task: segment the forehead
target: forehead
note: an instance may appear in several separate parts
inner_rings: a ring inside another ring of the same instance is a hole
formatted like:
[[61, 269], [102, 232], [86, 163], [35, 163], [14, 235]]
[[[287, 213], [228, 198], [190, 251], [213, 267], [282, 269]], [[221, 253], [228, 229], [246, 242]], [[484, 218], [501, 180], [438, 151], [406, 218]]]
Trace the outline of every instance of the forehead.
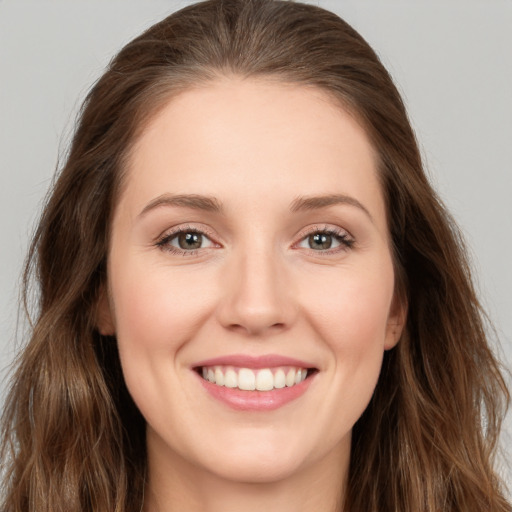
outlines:
[[272, 198], [277, 202], [288, 201], [296, 196], [335, 193], [349, 193], [369, 203], [376, 217], [383, 217], [383, 204], [376, 168], [376, 155], [361, 124], [326, 93], [317, 88], [265, 80], [245, 80], [238, 78], [223, 78], [214, 82], [190, 89], [170, 99], [145, 126], [130, 153], [124, 190], [120, 200], [141, 210], [146, 202], [163, 193], [215, 195], [222, 201], [233, 199], [248, 206], [265, 198]]

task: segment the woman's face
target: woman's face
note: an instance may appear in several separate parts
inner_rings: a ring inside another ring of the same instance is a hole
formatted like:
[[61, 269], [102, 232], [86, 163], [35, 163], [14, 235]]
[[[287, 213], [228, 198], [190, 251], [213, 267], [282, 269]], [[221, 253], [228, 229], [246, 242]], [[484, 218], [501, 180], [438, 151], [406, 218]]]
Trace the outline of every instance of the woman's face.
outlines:
[[367, 405], [376, 384], [384, 351], [397, 343], [403, 321], [403, 309], [394, 298], [394, 276], [383, 197], [378, 180], [374, 153], [361, 126], [322, 92], [313, 88], [262, 81], [227, 78], [177, 95], [151, 120], [133, 148], [126, 179], [114, 216], [108, 266], [109, 304], [105, 305], [99, 327], [103, 333], [116, 333], [126, 385], [147, 422], [147, 439], [150, 464], [215, 475], [229, 480], [273, 482], [315, 467], [329, 471], [348, 463], [351, 429]]

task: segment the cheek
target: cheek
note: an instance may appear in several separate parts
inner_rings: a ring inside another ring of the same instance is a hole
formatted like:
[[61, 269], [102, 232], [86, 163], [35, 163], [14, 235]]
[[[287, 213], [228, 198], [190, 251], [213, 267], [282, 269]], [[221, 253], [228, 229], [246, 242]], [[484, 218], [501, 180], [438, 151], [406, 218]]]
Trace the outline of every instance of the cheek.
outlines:
[[[114, 305], [115, 328], [122, 368], [126, 383], [131, 394], [144, 416], [151, 417], [152, 411], [161, 410], [164, 406], [157, 391], [169, 386], [177, 385], [178, 374], [171, 370], [182, 347], [192, 340], [208, 315], [211, 308], [212, 296], [216, 286], [216, 281], [213, 275], [208, 280], [202, 272], [184, 272], [161, 264], [151, 265], [142, 258], [127, 258], [124, 262], [117, 259], [110, 272], [110, 284]], [[161, 365], [166, 360], [171, 366]]]
[[[168, 347], [170, 342], [186, 339], [194, 332], [211, 300], [210, 288], [214, 289], [213, 283], [200, 272], [186, 274], [169, 268], [152, 268], [147, 265], [131, 265], [129, 269], [119, 269], [123, 279], [116, 279], [116, 275], [112, 276], [112, 292], [115, 298], [115, 309], [116, 327], [119, 337], [141, 343], [145, 340]], [[207, 288], [204, 283], [210, 283]]]
[[[331, 354], [330, 387], [340, 391], [328, 398], [326, 406], [333, 411], [343, 411], [339, 416], [341, 422], [349, 419], [349, 428], [363, 412], [371, 398], [379, 376], [388, 332], [388, 322], [394, 287], [394, 275], [391, 260], [387, 266], [362, 266], [358, 268], [346, 266], [323, 281], [323, 286], [315, 287], [316, 293], [309, 293], [308, 305], [304, 310], [309, 312], [309, 322], [314, 328]], [[335, 428], [332, 436], [336, 435]]]
[[318, 341], [319, 350], [326, 348], [330, 355], [325, 359], [327, 363], [323, 385], [325, 390], [322, 401], [318, 406], [315, 413], [319, 421], [317, 435], [324, 440], [326, 446], [335, 446], [342, 437], [349, 433], [368, 405], [379, 377], [384, 351], [390, 305], [392, 300], [394, 283], [393, 271], [391, 261], [387, 267], [366, 265], [359, 267], [347, 265], [318, 274], [315, 286], [302, 281], [300, 292], [306, 326]]
[[328, 340], [331, 350], [343, 352], [346, 357], [356, 358], [364, 356], [367, 350], [383, 351], [387, 330], [388, 319], [393, 293], [393, 272], [391, 267], [384, 272], [374, 272], [364, 269], [345, 268], [333, 273], [322, 281], [322, 285], [314, 288], [308, 287], [308, 293], [303, 293], [304, 300], [308, 303], [305, 310], [309, 316], [310, 320], [323, 335], [323, 339]]

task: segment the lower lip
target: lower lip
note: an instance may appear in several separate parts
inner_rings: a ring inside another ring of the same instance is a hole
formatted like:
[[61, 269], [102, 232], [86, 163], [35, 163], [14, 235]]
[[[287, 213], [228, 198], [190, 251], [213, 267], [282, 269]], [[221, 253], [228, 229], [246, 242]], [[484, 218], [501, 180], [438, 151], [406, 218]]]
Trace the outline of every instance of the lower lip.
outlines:
[[247, 411], [269, 411], [277, 409], [302, 396], [307, 390], [317, 373], [315, 373], [298, 384], [288, 387], [266, 391], [246, 391], [235, 388], [230, 388], [214, 384], [197, 375], [206, 391], [214, 398], [236, 410]]

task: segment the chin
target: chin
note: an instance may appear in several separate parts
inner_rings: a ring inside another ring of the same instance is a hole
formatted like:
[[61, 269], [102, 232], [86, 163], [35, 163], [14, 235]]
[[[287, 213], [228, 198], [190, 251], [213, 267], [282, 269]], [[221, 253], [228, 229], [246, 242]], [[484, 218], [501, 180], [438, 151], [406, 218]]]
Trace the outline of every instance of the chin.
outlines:
[[[202, 465], [205, 469], [221, 478], [232, 482], [262, 484], [277, 483], [307, 472], [309, 467], [312, 471], [327, 454], [337, 452], [336, 448], [331, 446], [332, 450], [314, 435], [309, 438], [304, 435], [290, 436], [290, 427], [283, 432], [277, 428], [272, 432], [265, 432], [252, 431], [250, 436], [248, 431], [242, 436], [232, 432], [230, 442], [218, 435], [218, 443], [215, 450], [198, 454], [202, 459]], [[302, 430], [298, 427], [297, 434], [303, 434]]]
[[238, 458], [231, 457], [215, 467], [210, 467], [210, 472], [223, 479], [238, 483], [265, 484], [275, 483], [285, 480], [300, 471], [301, 465], [297, 460], [283, 460], [277, 451], [267, 457], [261, 458], [257, 460], [242, 460]]

